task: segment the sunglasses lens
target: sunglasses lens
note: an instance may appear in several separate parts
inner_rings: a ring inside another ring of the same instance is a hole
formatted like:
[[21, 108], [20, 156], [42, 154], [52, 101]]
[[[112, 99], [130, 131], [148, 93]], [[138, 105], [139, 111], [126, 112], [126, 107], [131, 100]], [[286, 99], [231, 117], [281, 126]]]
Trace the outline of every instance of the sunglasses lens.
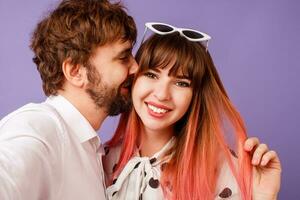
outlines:
[[169, 26], [160, 24], [156, 24], [152, 25], [152, 27], [161, 32], [164, 32], [165, 33], [173, 31], [173, 28]]
[[200, 39], [204, 37], [203, 35], [197, 32], [189, 30], [184, 30], [182, 31], [184, 35], [192, 39]]

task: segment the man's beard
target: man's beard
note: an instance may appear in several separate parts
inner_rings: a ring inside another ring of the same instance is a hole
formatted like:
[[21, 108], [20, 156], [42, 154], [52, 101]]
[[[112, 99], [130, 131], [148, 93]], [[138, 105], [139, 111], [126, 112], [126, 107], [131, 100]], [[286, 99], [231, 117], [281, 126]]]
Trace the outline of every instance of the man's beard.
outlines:
[[132, 77], [128, 78], [121, 86], [112, 88], [105, 85], [101, 82], [101, 78], [99, 73], [95, 69], [90, 69], [88, 73], [88, 78], [90, 82], [88, 87], [86, 91], [94, 102], [97, 108], [97, 109], [102, 108], [104, 108], [106, 113], [110, 116], [115, 116], [123, 112], [127, 112], [131, 109], [132, 105], [131, 93], [129, 92], [126, 94], [122, 95], [120, 91], [121, 87], [127, 86], [125, 87], [131, 86], [132, 78]]
[[129, 94], [125, 96], [120, 94], [119, 90], [116, 88], [108, 88], [102, 85], [100, 86], [92, 87], [87, 89], [86, 91], [90, 96], [94, 102], [97, 108], [105, 108], [105, 112], [110, 116], [114, 116], [119, 114], [123, 112], [129, 111], [132, 105], [132, 101]]

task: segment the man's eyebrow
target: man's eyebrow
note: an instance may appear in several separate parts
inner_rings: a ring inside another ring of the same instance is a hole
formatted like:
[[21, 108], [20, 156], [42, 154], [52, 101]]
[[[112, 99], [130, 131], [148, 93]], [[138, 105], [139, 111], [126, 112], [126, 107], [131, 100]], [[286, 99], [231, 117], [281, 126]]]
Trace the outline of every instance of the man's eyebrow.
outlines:
[[130, 54], [131, 54], [133, 47], [129, 47], [124, 49], [118, 53], [117, 54], [115, 57], [117, 58], [123, 55]]

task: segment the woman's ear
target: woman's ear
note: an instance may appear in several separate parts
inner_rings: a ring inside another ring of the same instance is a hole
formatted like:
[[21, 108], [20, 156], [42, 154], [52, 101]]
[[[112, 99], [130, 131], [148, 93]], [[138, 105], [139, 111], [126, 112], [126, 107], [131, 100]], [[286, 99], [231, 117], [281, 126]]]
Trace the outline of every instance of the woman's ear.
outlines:
[[62, 70], [64, 74], [66, 81], [70, 84], [76, 87], [80, 87], [80, 88], [84, 87], [85, 84], [87, 80], [86, 72], [86, 68], [84, 67], [80, 64], [73, 64], [71, 61], [71, 59], [66, 59], [62, 64]]

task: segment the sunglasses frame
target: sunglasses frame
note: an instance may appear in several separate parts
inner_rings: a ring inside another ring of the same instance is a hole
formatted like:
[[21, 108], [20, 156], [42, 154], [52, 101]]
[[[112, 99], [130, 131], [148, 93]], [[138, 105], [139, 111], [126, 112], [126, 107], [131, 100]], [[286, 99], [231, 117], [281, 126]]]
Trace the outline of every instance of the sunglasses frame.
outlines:
[[[212, 37], [207, 34], [193, 29], [184, 28], [180, 28], [173, 26], [169, 24], [158, 22], [149, 22], [145, 23], [145, 29], [141, 43], [143, 43], [147, 30], [148, 29], [149, 29], [155, 33], [159, 34], [160, 35], [165, 35], [170, 34], [175, 32], [179, 32], [182, 37], [184, 37], [190, 41], [195, 42], [206, 42], [206, 52], [208, 48], [208, 42], [211, 38]], [[172, 30], [167, 32], [163, 32], [156, 29], [153, 25], [161, 25], [166, 26], [172, 28]], [[186, 35], [185, 35], [183, 31], [189, 31], [194, 32], [203, 36], [202, 38], [192, 38]]]

